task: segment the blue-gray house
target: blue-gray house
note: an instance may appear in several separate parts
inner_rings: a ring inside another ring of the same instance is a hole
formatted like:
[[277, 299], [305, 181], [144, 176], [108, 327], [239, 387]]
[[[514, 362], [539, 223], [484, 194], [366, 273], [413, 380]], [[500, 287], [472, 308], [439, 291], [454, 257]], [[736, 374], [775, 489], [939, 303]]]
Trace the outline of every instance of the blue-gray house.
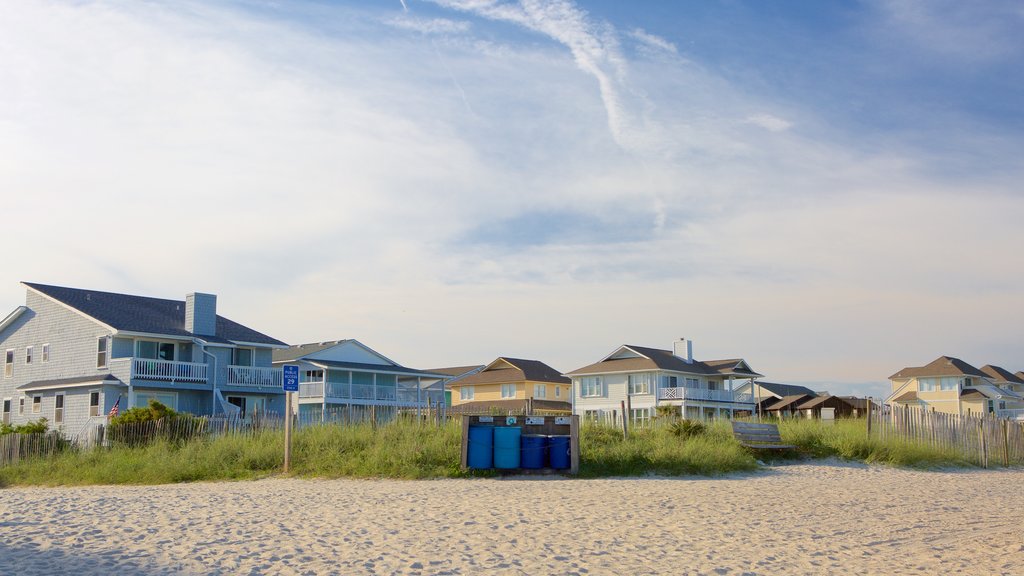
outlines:
[[280, 369], [272, 368], [272, 350], [286, 347], [285, 343], [216, 314], [216, 295], [191, 293], [182, 301], [28, 283], [23, 283], [27, 290], [26, 301], [0, 322], [0, 351], [4, 352], [0, 389], [3, 405], [2, 421], [17, 424], [45, 417], [53, 427], [61, 427], [71, 438], [102, 421], [116, 404], [120, 410], [145, 405], [154, 398], [175, 410], [200, 415], [223, 413], [245, 416], [258, 411], [284, 412]]

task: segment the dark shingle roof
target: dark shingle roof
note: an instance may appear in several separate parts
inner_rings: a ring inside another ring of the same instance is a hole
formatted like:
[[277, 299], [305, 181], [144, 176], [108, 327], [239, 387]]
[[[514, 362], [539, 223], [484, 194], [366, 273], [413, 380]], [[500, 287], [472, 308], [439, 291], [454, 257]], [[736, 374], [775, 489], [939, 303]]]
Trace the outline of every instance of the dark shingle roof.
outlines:
[[625, 347], [645, 357], [639, 358], [608, 359], [571, 371], [568, 375], [578, 375], [660, 369], [692, 374], [715, 375], [723, 375], [734, 374], [746, 377], [762, 376], [756, 373], [733, 369], [740, 363], [740, 359], [699, 361], [695, 360], [690, 364], [670, 351], [633, 345], [625, 345], [619, 348]]
[[847, 405], [851, 410], [861, 408], [847, 397], [832, 396], [828, 395], [825, 395], [812, 398], [799, 405], [798, 409], [802, 410], [807, 409], [813, 409], [818, 407], [821, 405], [831, 405], [831, 407], [838, 408], [843, 404]]
[[88, 384], [100, 382], [107, 384], [117, 384], [124, 385], [122, 382], [109, 373], [87, 376], [83, 376], [46, 380], [40, 380], [29, 382], [18, 387], [15, 389], [25, 391], [48, 388], [65, 387], [72, 387], [78, 384]]
[[971, 365], [955, 357], [941, 356], [927, 365], [920, 367], [908, 367], [903, 369], [889, 377], [891, 379], [897, 379], [923, 377], [954, 376], [967, 376], [988, 377], [987, 375]]
[[772, 411], [781, 410], [790, 407], [795, 407], [799, 404], [804, 402], [812, 398], [806, 394], [795, 394], [786, 396], [774, 403], [768, 406], [765, 410]]
[[1005, 369], [998, 366], [991, 365], [987, 365], [979, 369], [984, 373], [995, 381], [998, 382], [1006, 382], [1016, 384], [1024, 384], [1024, 378], [1014, 374]]
[[909, 403], [918, 401], [918, 396], [917, 391], [909, 391], [892, 400], [892, 402], [899, 403]]
[[285, 343], [218, 315], [216, 319], [216, 334], [211, 336], [193, 334], [185, 329], [185, 302], [181, 301], [54, 286], [25, 282], [24, 285], [66, 305], [119, 331], [146, 333], [182, 337], [198, 337], [211, 342], [242, 342], [271, 345], [283, 345]]
[[500, 357], [490, 364], [494, 364], [503, 361], [512, 367], [486, 369], [451, 382], [451, 386], [503, 383], [530, 381], [568, 384], [572, 382], [569, 378], [562, 376], [560, 372], [540, 361], [504, 357]]
[[485, 365], [472, 365], [468, 366], [447, 367], [428, 369], [429, 372], [443, 374], [454, 377], [458, 377], [473, 371], [483, 368]]
[[803, 386], [787, 384], [764, 382], [759, 381], [755, 383], [772, 393], [781, 397], [803, 394], [814, 396], [818, 396], [815, 392]]
[[313, 359], [309, 359], [308, 362], [327, 367], [348, 370], [369, 372], [396, 373], [412, 375], [438, 377], [443, 375], [412, 368], [408, 368], [400, 365], [374, 364], [329, 360]]

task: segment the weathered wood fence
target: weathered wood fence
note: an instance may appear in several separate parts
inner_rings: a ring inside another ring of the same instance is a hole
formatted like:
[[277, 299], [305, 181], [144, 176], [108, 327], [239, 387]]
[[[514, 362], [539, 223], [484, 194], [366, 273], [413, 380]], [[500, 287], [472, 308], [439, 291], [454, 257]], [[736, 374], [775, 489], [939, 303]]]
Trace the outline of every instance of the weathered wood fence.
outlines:
[[912, 440], [960, 454], [964, 460], [986, 468], [991, 465], [1014, 466], [1024, 465], [1024, 422], [1001, 419], [988, 416], [945, 414], [906, 406], [872, 411], [868, 419], [868, 434], [882, 438], [900, 438]]
[[0, 435], [0, 466], [18, 463], [24, 459], [48, 456], [58, 453], [68, 447], [69, 443], [59, 433], [13, 434]]

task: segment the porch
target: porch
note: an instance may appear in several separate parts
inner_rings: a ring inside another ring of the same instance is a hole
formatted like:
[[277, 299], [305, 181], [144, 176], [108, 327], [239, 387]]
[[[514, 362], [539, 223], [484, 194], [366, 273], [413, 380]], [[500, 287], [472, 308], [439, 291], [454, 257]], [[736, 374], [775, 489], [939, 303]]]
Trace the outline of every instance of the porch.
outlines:
[[671, 401], [676, 400], [680, 401], [693, 400], [749, 404], [753, 404], [753, 398], [751, 393], [738, 393], [727, 390], [719, 390], [691, 387], [670, 387], [668, 388], [659, 388], [658, 393], [658, 400]]
[[109, 367], [112, 374], [123, 382], [135, 382], [139, 381], [156, 382], [171, 384], [183, 384], [193, 388], [197, 385], [210, 386], [208, 365], [204, 363], [182, 362], [130, 357], [110, 360]]
[[436, 403], [440, 396], [423, 389], [418, 379], [399, 378], [395, 381], [376, 382], [371, 384], [350, 382], [336, 382], [326, 381], [322, 378], [300, 378], [298, 394], [300, 401], [320, 401], [326, 404], [352, 402], [370, 404], [408, 406], [425, 406], [430, 402]]
[[228, 365], [226, 369], [226, 376], [223, 386], [227, 388], [254, 388], [258, 389], [282, 391], [283, 379], [281, 368], [240, 366]]

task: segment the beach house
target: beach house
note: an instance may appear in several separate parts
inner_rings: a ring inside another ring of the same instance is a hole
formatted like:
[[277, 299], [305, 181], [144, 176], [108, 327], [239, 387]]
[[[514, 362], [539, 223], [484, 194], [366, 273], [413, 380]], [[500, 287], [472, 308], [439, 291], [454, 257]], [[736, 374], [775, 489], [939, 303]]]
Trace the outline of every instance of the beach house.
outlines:
[[571, 381], [557, 370], [541, 361], [506, 357], [498, 357], [481, 369], [449, 381], [447, 385], [451, 389], [453, 411], [484, 411], [490, 409], [503, 409], [520, 410], [531, 406], [534, 410], [563, 411], [567, 413], [571, 410], [570, 393]]
[[[816, 392], [806, 387], [798, 385], [759, 381], [755, 380], [744, 380], [735, 387], [735, 392], [739, 394], [750, 394], [755, 404], [755, 413], [760, 414], [766, 413], [770, 407], [774, 407], [786, 399], [788, 403], [804, 401], [817, 396]], [[786, 406], [781, 404], [780, 408]]]
[[444, 403], [443, 382], [448, 375], [405, 367], [353, 338], [315, 343], [302, 344], [274, 350], [272, 363], [278, 369], [287, 363], [299, 366], [298, 414], [302, 421], [322, 421], [363, 419], [376, 407], [385, 408], [392, 412], [402, 408], [424, 408]]
[[1024, 408], [1024, 396], [1011, 389], [1018, 383], [999, 379], [1010, 373], [997, 367], [991, 367], [987, 373], [958, 358], [947, 356], [942, 356], [924, 366], [904, 368], [890, 377], [891, 393], [884, 402], [893, 407], [909, 406], [926, 408], [933, 411], [954, 414], [990, 414], [1007, 417], [1016, 416], [1013, 411]]
[[629, 419], [642, 423], [653, 417], [658, 406], [667, 406], [689, 420], [719, 417], [732, 417], [741, 413], [750, 414], [754, 408], [753, 394], [736, 391], [741, 381], [750, 382], [763, 375], [753, 371], [744, 359], [709, 360], [701, 361], [694, 358], [692, 340], [680, 339], [668, 350], [631, 345], [621, 345], [599, 361], [567, 373], [573, 383], [573, 412], [581, 416], [601, 419], [622, 417], [622, 403], [628, 401]]
[[218, 315], [216, 295], [191, 292], [181, 301], [25, 282], [26, 301], [0, 322], [0, 349], [5, 353], [0, 389], [4, 404], [3, 421], [21, 423], [46, 418], [52, 427], [62, 428], [72, 438], [92, 425], [100, 424], [116, 405], [120, 411], [156, 400], [175, 410], [201, 415], [219, 413], [246, 416], [254, 411], [283, 411], [280, 371], [271, 367], [272, 349], [285, 347], [285, 343]]

